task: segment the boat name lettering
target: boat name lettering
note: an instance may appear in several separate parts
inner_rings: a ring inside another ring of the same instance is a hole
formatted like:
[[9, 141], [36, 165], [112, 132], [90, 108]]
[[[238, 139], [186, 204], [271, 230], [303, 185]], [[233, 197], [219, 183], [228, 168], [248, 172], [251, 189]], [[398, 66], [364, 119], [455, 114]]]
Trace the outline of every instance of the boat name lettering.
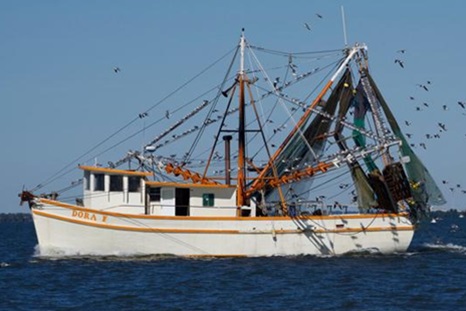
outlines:
[[[74, 210], [73, 209], [72, 216], [73, 217], [94, 221], [98, 221], [96, 214], [82, 211]], [[102, 215], [101, 221], [104, 222], [106, 222], [108, 216]]]

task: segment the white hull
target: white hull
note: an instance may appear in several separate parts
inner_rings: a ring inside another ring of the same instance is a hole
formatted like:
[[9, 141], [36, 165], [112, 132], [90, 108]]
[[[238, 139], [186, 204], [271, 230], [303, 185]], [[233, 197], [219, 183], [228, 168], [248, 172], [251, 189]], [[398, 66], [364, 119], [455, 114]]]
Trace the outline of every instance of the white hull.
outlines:
[[84, 208], [48, 200], [41, 200], [40, 204], [32, 208], [32, 212], [41, 254], [46, 254], [51, 250], [68, 254], [91, 255], [137, 255], [170, 254], [182, 256], [271, 256], [304, 255], [334, 255], [367, 250], [383, 253], [403, 252], [407, 250], [413, 237], [414, 229], [406, 215], [384, 214], [354, 214], [327, 216], [312, 216], [295, 218], [287, 217], [205, 217], [151, 216], [112, 213]]

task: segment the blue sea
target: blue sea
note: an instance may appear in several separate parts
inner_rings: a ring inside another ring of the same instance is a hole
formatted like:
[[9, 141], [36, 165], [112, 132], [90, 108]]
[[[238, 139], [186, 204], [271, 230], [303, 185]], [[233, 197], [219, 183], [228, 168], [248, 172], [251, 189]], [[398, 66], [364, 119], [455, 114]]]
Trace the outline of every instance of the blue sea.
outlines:
[[292, 257], [209, 259], [189, 259], [173, 257], [52, 257], [44, 258], [37, 256], [35, 248], [37, 243], [32, 222], [0, 222], [0, 310], [343, 310], [466, 310], [466, 218], [459, 218], [457, 214], [445, 214], [435, 224], [428, 222], [421, 224], [408, 253], [390, 255], [364, 254], [330, 257], [298, 256]]

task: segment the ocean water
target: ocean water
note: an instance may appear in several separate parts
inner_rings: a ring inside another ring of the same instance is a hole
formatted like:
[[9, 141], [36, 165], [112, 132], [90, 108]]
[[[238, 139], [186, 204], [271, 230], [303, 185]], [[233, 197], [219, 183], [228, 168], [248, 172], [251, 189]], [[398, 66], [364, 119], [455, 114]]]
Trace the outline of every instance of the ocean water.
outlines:
[[191, 259], [164, 256], [140, 257], [37, 257], [35, 249], [37, 243], [32, 222], [14, 222], [0, 223], [0, 310], [466, 310], [466, 219], [453, 214], [445, 216], [434, 224], [427, 222], [421, 225], [410, 248], [407, 253], [389, 255], [365, 254], [330, 257], [303, 256], [262, 258]]

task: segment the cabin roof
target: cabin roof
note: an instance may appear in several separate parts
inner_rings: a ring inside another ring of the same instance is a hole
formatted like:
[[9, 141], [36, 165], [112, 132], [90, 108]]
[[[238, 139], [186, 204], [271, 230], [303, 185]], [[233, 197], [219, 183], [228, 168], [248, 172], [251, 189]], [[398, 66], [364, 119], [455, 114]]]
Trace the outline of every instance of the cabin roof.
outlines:
[[203, 184], [185, 183], [169, 182], [147, 181], [146, 180], [145, 184], [151, 187], [167, 187], [188, 188], [216, 188], [231, 189], [235, 189], [236, 187], [235, 185], [215, 184]]
[[152, 176], [153, 174], [154, 173], [148, 172], [137, 171], [129, 170], [124, 170], [109, 168], [100, 167], [92, 166], [87, 166], [79, 165], [79, 168], [85, 171], [90, 171], [94, 172], [111, 174], [120, 175], [141, 176], [141, 177]]

